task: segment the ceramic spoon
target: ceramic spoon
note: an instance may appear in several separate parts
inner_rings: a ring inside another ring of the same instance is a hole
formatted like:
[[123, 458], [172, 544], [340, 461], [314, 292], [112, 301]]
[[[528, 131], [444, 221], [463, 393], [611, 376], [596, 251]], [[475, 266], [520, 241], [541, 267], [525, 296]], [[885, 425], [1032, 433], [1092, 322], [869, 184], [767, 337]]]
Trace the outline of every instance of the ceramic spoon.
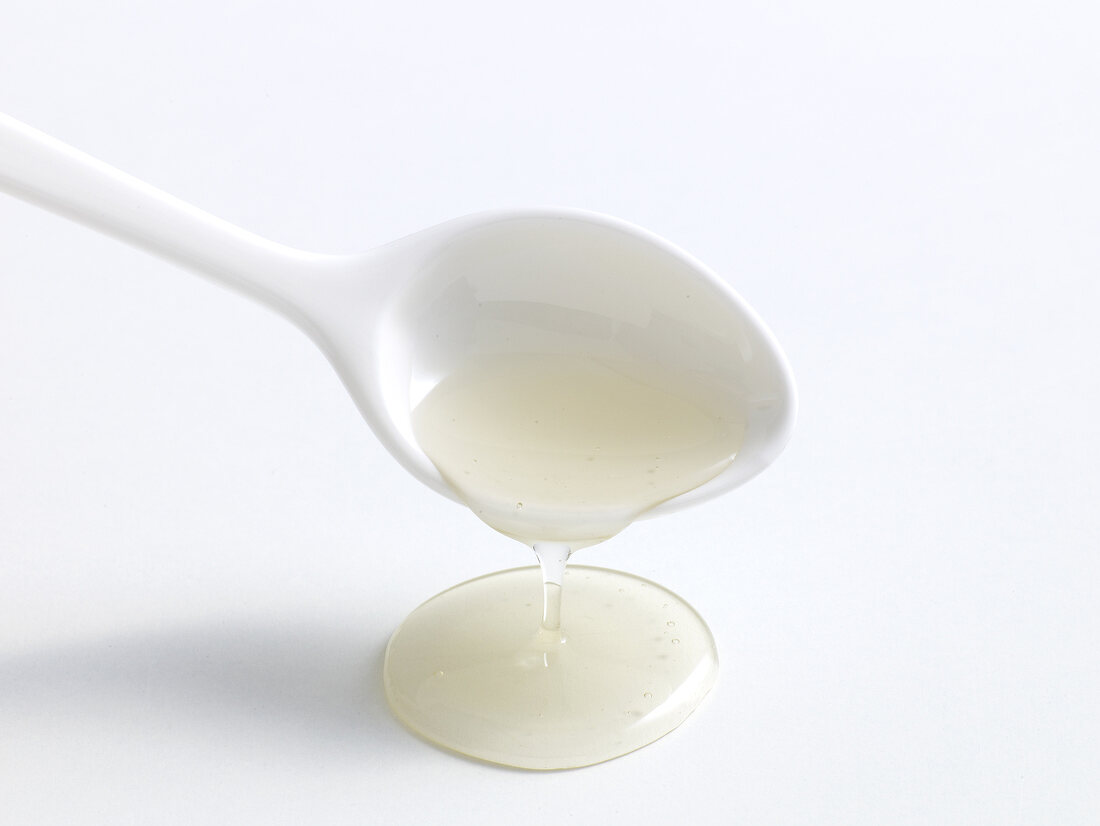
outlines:
[[442, 495], [457, 498], [413, 439], [410, 410], [436, 383], [472, 352], [583, 350], [591, 355], [659, 362], [675, 369], [705, 371], [741, 390], [749, 412], [745, 439], [736, 461], [711, 482], [656, 507], [650, 515], [709, 498], [745, 482], [773, 461], [789, 438], [795, 415], [795, 390], [789, 367], [775, 340], [750, 307], [717, 275], [672, 244], [624, 221], [573, 209], [510, 209], [461, 217], [364, 253], [332, 255], [305, 252], [268, 241], [187, 204], [7, 116], [0, 113], [0, 190], [143, 248], [240, 291], [280, 313], [307, 333], [328, 357], [377, 437], [408, 471]]

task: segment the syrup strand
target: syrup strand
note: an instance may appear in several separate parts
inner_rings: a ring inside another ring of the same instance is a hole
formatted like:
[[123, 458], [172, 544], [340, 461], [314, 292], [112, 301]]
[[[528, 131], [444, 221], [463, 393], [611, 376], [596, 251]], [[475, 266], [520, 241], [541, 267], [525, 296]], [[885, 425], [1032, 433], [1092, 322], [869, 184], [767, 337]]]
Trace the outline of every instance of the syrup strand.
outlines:
[[544, 602], [541, 629], [560, 635], [561, 623], [561, 598], [562, 582], [566, 566], [572, 549], [564, 543], [539, 542], [532, 545], [539, 562], [543, 578], [543, 590]]

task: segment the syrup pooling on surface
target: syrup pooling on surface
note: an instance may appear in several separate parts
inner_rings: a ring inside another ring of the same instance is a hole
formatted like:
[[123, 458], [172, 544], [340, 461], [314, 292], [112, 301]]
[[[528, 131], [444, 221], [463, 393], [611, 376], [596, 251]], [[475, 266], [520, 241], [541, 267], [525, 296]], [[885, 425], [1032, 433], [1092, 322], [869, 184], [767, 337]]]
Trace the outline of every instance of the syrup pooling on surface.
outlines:
[[612, 537], [649, 508], [711, 480], [729, 465], [743, 440], [744, 410], [734, 391], [704, 377], [671, 371], [658, 365], [611, 361], [582, 355], [513, 353], [476, 356], [438, 383], [414, 409], [411, 420], [418, 443], [453, 488], [481, 519], [497, 530], [529, 545], [540, 541], [563, 542], [575, 549]]
[[541, 577], [537, 568], [515, 569], [482, 577], [439, 594], [414, 611], [394, 635], [387, 650], [385, 680], [390, 706], [405, 723], [432, 741], [459, 752], [496, 763], [532, 769], [561, 769], [598, 763], [640, 748], [675, 728], [695, 708], [714, 683], [718, 660], [711, 634], [698, 614], [676, 595], [651, 582], [621, 572], [571, 565], [563, 577], [563, 620], [567, 641], [562, 644], [538, 632], [541, 612]]

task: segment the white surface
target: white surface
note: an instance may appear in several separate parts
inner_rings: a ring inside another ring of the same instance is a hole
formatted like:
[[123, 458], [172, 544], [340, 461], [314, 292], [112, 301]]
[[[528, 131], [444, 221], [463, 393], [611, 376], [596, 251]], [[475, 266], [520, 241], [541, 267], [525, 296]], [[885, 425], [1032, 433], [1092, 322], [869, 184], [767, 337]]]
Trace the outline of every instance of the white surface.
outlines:
[[720, 683], [700, 713], [660, 743], [599, 767], [547, 775], [501, 770], [452, 757], [407, 735], [383, 707], [378, 672], [385, 637], [417, 602], [461, 579], [527, 562], [527, 553], [407, 476], [371, 437], [330, 368], [301, 334], [271, 314], [154, 259], [8, 198], [0, 203], [0, 803], [10, 823], [293, 823], [566, 822], [1094, 824], [1100, 814], [1100, 569], [1098, 332], [1100, 76], [1091, 8], [1083, 2], [1030, 9], [1000, 4], [691, 5], [643, 11], [638, 4], [192, 4], [188, 6], [7, 2], [0, 34], [0, 108], [172, 193], [278, 241], [317, 251], [361, 250], [463, 212], [521, 204], [566, 204], [618, 215], [668, 237], [729, 278], [785, 345], [800, 384], [801, 416], [793, 444], [774, 467], [732, 496], [634, 527], [582, 559], [655, 579], [681, 593], [709, 619], [724, 658]]

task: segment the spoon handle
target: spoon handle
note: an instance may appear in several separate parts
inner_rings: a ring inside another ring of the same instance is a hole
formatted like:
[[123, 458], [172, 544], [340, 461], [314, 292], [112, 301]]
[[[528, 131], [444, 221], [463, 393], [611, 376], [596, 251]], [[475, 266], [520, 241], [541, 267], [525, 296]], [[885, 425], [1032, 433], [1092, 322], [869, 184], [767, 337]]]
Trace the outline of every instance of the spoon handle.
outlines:
[[309, 273], [337, 257], [306, 253], [266, 240], [184, 202], [0, 112], [0, 190], [159, 255], [234, 288], [270, 306], [299, 323], [307, 321], [300, 310], [308, 295]]

